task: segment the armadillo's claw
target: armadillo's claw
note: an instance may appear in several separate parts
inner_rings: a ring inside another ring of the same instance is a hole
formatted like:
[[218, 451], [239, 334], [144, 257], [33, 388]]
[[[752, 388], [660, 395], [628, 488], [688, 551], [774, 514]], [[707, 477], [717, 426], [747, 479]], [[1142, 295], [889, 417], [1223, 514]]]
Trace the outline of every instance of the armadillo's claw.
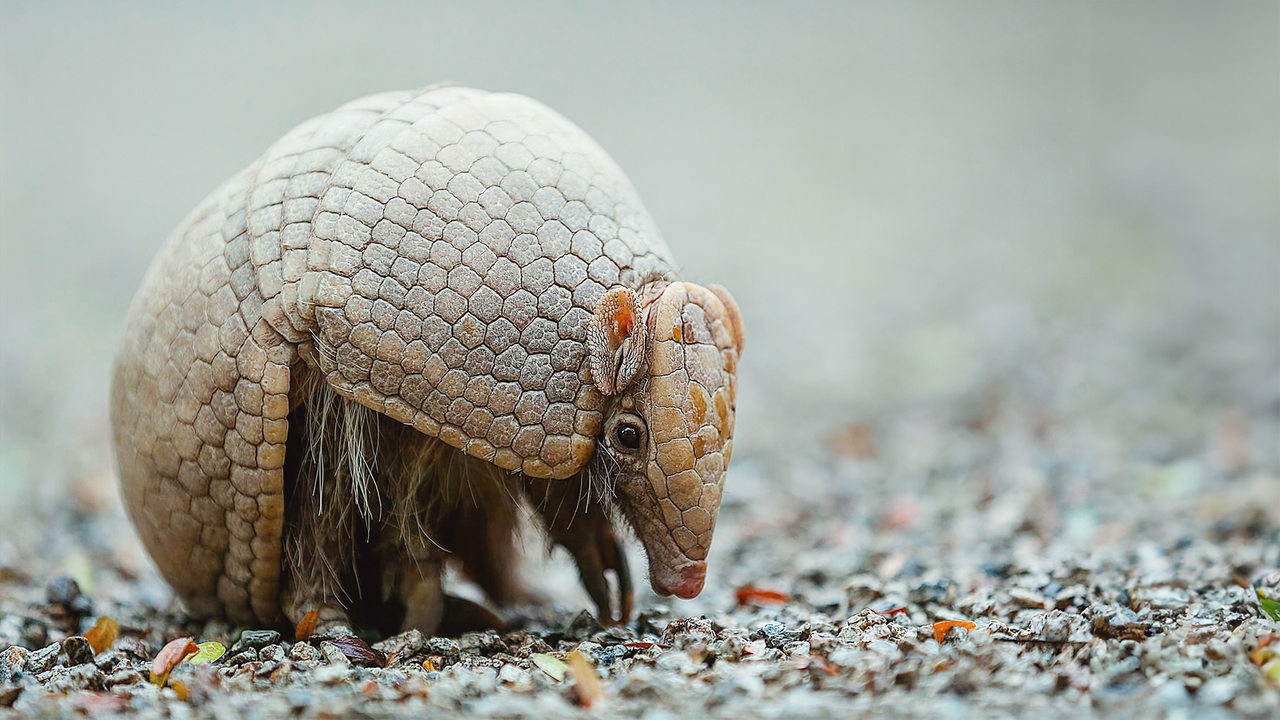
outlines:
[[[599, 621], [606, 625], [625, 624], [630, 620], [633, 608], [633, 587], [626, 556], [607, 514], [598, 502], [590, 502], [580, 510], [575, 504], [583, 491], [580, 478], [575, 482], [528, 478], [530, 494], [545, 522], [548, 534], [554, 543], [565, 548], [575, 560], [584, 588], [596, 607]], [[617, 588], [616, 602], [607, 575], [607, 571], [614, 571]]]
[[[607, 519], [600, 518], [588, 532], [576, 532], [560, 538], [560, 542], [575, 559], [584, 588], [596, 606], [599, 620], [605, 625], [624, 624], [629, 621], [633, 606], [632, 584], [625, 554]], [[606, 574], [610, 569], [615, 574], [617, 586], [616, 602]]]
[[[598, 526], [595, 541], [577, 549], [569, 548], [574, 555], [584, 587], [597, 607], [597, 613], [601, 622], [606, 625], [625, 624], [630, 620], [633, 607], [633, 596], [631, 579], [625, 553], [607, 520]], [[605, 573], [610, 570], [614, 571], [617, 587], [616, 602]]]
[[633, 592], [631, 579], [625, 551], [610, 528], [609, 532], [612, 542], [606, 551], [606, 567], [614, 570], [618, 589], [618, 613], [616, 618], [617, 624], [626, 624], [630, 620], [633, 609]]

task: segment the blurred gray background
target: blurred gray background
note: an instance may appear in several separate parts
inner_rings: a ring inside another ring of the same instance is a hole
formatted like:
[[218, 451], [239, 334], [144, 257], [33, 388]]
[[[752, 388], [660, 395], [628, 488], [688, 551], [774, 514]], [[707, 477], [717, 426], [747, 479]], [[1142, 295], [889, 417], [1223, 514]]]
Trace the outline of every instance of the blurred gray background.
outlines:
[[[601, 3], [223, 3], [213, 4], [3, 2], [0, 16], [0, 505], [11, 510], [33, 490], [57, 495], [69, 480], [110, 482], [106, 419], [108, 370], [130, 298], [165, 235], [208, 191], [253, 159], [294, 124], [364, 94], [445, 80], [534, 96], [586, 128], [629, 172], [691, 280], [722, 282], [739, 298], [747, 326], [736, 456], [757, 457], [806, 446], [844, 424], [963, 392], [1022, 357], [1027, 343], [1051, 351], [1057, 334], [1093, 330], [1116, 339], [1149, 322], [1211, 326], [1228, 402], [1276, 396], [1278, 390], [1231, 386], [1235, 341], [1269, 370], [1280, 366], [1280, 2], [1140, 2], [645, 3], [630, 7]], [[1112, 369], [1102, 364], [1081, 371], [1081, 392]]]

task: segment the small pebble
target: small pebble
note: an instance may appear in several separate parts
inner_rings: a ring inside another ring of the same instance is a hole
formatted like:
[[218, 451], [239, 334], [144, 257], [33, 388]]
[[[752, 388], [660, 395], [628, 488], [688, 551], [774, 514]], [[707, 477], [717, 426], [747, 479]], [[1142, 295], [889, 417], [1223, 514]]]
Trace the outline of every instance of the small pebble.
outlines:
[[422, 633], [416, 629], [412, 629], [373, 644], [373, 648], [389, 655], [394, 653], [404, 658], [409, 658], [421, 652], [426, 646], [426, 641]]
[[114, 687], [120, 685], [129, 685], [140, 684], [145, 680], [142, 674], [135, 669], [126, 667], [115, 671], [107, 676], [105, 682], [108, 687]]
[[105, 673], [110, 674], [125, 661], [123, 656], [115, 650], [108, 650], [94, 658], [94, 663]]
[[290, 649], [288, 656], [291, 660], [301, 663], [317, 664], [321, 661], [323, 656], [319, 650], [309, 643], [305, 642], [296, 642]]
[[338, 646], [326, 641], [321, 643], [320, 650], [323, 657], [327, 664], [340, 666], [341, 667], [351, 667], [351, 661]]
[[498, 676], [500, 681], [511, 684], [527, 681], [528, 672], [513, 664], [505, 664], [501, 669]]
[[106, 690], [105, 675], [91, 662], [68, 668], [65, 678], [66, 685], [60, 689], [55, 682], [48, 686], [54, 690]]
[[245, 630], [229, 650], [228, 654], [234, 655], [251, 648], [256, 650], [280, 641], [281, 637], [279, 631], [269, 630]]
[[251, 649], [246, 649], [234, 654], [229, 652], [224, 656], [223, 663], [228, 666], [236, 666], [258, 661], [258, 651]]
[[68, 661], [68, 665], [75, 666], [94, 662], [94, 652], [87, 639], [81, 636], [71, 636], [62, 641], [62, 651], [67, 655]]
[[428, 654], [436, 655], [451, 656], [457, 655], [462, 651], [459, 642], [453, 638], [439, 637], [433, 637], [426, 641], [425, 647]]
[[1009, 592], [1010, 598], [1013, 602], [1021, 607], [1035, 609], [1045, 608], [1050, 604], [1048, 599], [1038, 593], [1020, 588], [1015, 588]]
[[128, 659], [139, 662], [150, 662], [153, 657], [153, 653], [142, 640], [132, 637], [118, 638], [112, 649]]
[[564, 631], [565, 638], [576, 640], [584, 640], [599, 632], [603, 631], [604, 627], [598, 621], [593, 614], [586, 610], [582, 610], [569, 624]]
[[51, 670], [57, 663], [58, 657], [61, 651], [61, 644], [55, 643], [40, 650], [30, 653], [26, 663], [26, 671], [37, 675]]
[[13, 676], [26, 670], [28, 661], [31, 654], [26, 648], [19, 646], [10, 646], [0, 654], [0, 684], [10, 682]]
[[258, 653], [258, 657], [261, 661], [278, 663], [285, 659], [286, 653], [283, 646], [279, 644], [271, 644], [260, 649]]

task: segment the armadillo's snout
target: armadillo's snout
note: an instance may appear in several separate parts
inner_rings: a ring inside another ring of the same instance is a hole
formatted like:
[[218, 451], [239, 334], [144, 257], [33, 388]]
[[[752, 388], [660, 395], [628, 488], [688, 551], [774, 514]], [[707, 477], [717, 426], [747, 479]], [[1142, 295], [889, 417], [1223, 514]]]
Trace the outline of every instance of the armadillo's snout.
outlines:
[[650, 580], [651, 586], [655, 592], [663, 596], [672, 595], [684, 599], [690, 599], [697, 596], [704, 586], [707, 566], [705, 561], [696, 561], [674, 570], [658, 567], [652, 563], [650, 569]]

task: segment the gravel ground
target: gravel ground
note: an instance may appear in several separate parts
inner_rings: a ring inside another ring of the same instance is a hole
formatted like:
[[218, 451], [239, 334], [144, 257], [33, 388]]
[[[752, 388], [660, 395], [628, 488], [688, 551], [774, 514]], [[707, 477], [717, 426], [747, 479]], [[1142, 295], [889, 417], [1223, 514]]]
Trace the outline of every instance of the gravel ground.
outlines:
[[[0, 490], [0, 716], [259, 716], [719, 717], [986, 716], [1280, 717], [1280, 622], [1266, 614], [1258, 595], [1280, 598], [1280, 92], [1280, 9], [1273, 3], [762, 3], [743, 13], [737, 3], [527, 6], [276, 2], [202, 7], [149, 3], [0, 3]], [[747, 329], [735, 450], [703, 595], [689, 602], [639, 595], [636, 619], [625, 628], [598, 628], [567, 559], [528, 536], [526, 573], [547, 602], [506, 611], [517, 631], [452, 638], [370, 638], [390, 659], [343, 638], [294, 639], [186, 619], [142, 552], [119, 506], [106, 441], [106, 376], [126, 306], [159, 242], [198, 199], [300, 119], [373, 91], [447, 79], [536, 96], [580, 123], [608, 148], [640, 189], [692, 280], [724, 283], [741, 303]], [[153, 661], [166, 643], [185, 636], [231, 649], [213, 665], [178, 663], [164, 690], [149, 682]], [[104, 616], [120, 625], [114, 645], [95, 655], [83, 636]]]
[[[820, 446], [799, 454], [735, 459], [706, 594], [689, 603], [642, 599], [640, 617], [624, 628], [603, 629], [572, 600], [512, 611], [517, 631], [431, 639], [412, 632], [374, 645], [393, 655], [387, 667], [359, 655], [354, 665], [329, 638], [294, 643], [274, 632], [241, 637], [238, 629], [186, 621], [143, 561], [101, 478], [89, 478], [37, 525], [0, 543], [0, 648], [0, 696], [0, 713], [261, 716], [416, 716], [425, 713], [511, 717], [573, 717], [598, 712], [645, 717], [809, 717], [863, 710], [892, 715], [1003, 715], [1274, 716], [1280, 705], [1280, 623], [1263, 612], [1257, 592], [1280, 598], [1280, 396], [1270, 342], [1228, 337], [1231, 323], [1169, 323], [1014, 338], [969, 392], [944, 402], [909, 405], [831, 431]], [[232, 648], [211, 667], [180, 663], [165, 690], [147, 682], [152, 660], [165, 642], [184, 635]], [[96, 656], [78, 636], [104, 614], [120, 622], [116, 646]], [[1240, 406], [1224, 405], [1239, 384], [1267, 389]], [[574, 652], [586, 658], [592, 669], [556, 678]], [[573, 583], [559, 557], [553, 582]], [[947, 619], [973, 622], [944, 633]]]

